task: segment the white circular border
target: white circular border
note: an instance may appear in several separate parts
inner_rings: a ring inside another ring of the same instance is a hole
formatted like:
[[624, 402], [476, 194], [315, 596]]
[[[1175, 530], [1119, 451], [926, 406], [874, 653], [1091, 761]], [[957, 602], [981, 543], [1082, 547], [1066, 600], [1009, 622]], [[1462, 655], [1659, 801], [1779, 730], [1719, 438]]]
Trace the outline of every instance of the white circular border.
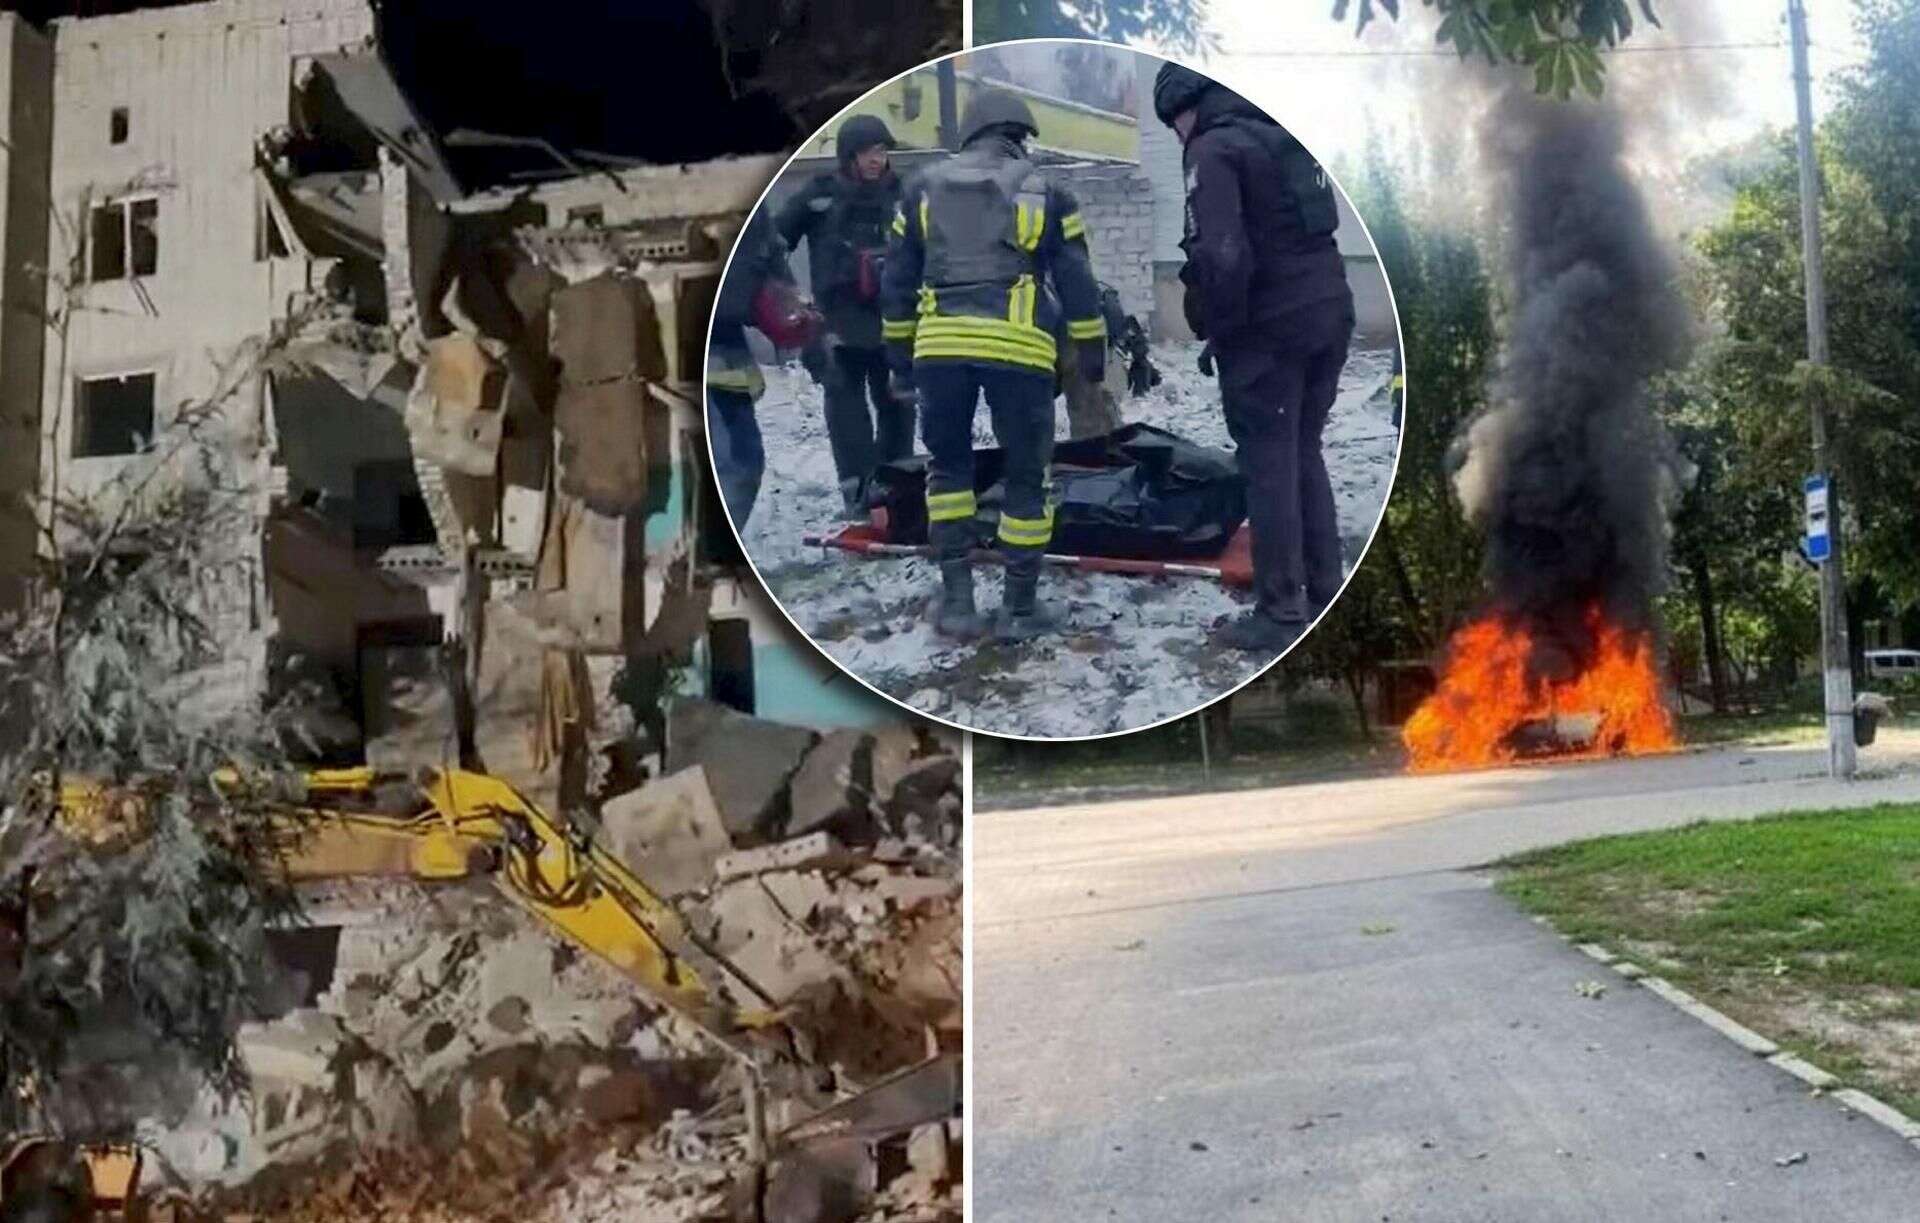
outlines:
[[[1332, 600], [1280, 653], [1237, 685], [1192, 708], [1141, 726], [1076, 736], [1025, 735], [968, 726], [917, 707], [881, 689], [832, 656], [798, 622], [767, 584], [733, 520], [725, 496], [719, 493], [719, 471], [707, 425], [708, 393], [705, 357], [710, 354], [714, 321], [710, 314], [703, 360], [700, 408], [703, 440], [707, 447], [715, 492], [735, 539], [760, 590], [792, 628], [828, 663], [869, 691], [917, 717], [940, 723], [964, 734], [1038, 743], [1077, 743], [1116, 738], [1166, 726], [1230, 698], [1266, 674], [1305, 641], [1340, 600], [1372, 548], [1391, 501], [1406, 440], [1405, 339], [1392, 280], [1383, 264], [1381, 270], [1394, 320], [1395, 348], [1400, 357], [1402, 417], [1385, 497], [1365, 544]], [[872, 86], [806, 137], [781, 166], [748, 211], [716, 284], [715, 305], [743, 236], [773, 190], [816, 136], [864, 104], [873, 94], [897, 80], [943, 62], [998, 47], [1034, 44], [1080, 44], [1125, 52], [1183, 66], [1214, 83], [1233, 87], [1215, 74], [1163, 54], [1105, 40], [1086, 38], [1022, 38], [966, 47], [906, 69]], [[1377, 262], [1380, 252], [1365, 219], [1333, 172], [1320, 162], [1322, 169], [1359, 225]], [[1261, 112], [1281, 122], [1262, 105]]]

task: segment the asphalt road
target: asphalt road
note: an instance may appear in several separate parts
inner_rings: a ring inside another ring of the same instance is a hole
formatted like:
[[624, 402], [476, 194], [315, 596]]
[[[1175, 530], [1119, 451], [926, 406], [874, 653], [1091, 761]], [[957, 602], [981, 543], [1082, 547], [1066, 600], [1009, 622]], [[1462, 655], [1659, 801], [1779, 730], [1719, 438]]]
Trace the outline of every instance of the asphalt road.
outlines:
[[[1717, 750], [1662, 758], [1339, 783], [1088, 807], [983, 814], [974, 820], [973, 1215], [984, 1223], [1036, 1220], [1868, 1220], [1920, 1218], [1920, 1153], [1871, 1121], [1851, 1115], [1591, 961], [1519, 914], [1467, 868], [1517, 850], [1598, 834], [1803, 808], [1920, 800], [1920, 734], [1891, 735], [1862, 759], [1879, 776], [1844, 786], [1824, 780], [1819, 749]], [[1576, 987], [1597, 979], [1610, 987], [1596, 999]]]

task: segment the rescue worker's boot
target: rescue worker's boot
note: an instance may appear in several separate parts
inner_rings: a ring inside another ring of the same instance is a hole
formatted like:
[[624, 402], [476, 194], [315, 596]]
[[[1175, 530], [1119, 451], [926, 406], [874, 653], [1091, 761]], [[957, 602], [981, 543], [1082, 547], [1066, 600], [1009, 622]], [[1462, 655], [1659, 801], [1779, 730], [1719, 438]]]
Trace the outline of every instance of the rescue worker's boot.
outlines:
[[849, 522], [866, 522], [869, 517], [867, 502], [867, 493], [864, 480], [858, 477], [851, 477], [840, 481], [839, 486], [843, 500], [845, 520]]
[[941, 561], [942, 590], [934, 609], [935, 630], [943, 636], [966, 640], [976, 639], [984, 635], [987, 627], [984, 618], [978, 613], [975, 602], [972, 569], [969, 561], [961, 559]]
[[1307, 626], [1308, 620], [1276, 620], [1265, 611], [1257, 609], [1223, 623], [1215, 634], [1215, 643], [1220, 647], [1241, 651], [1268, 658], [1276, 657], [1295, 642]]
[[1009, 563], [1007, 570], [1003, 603], [996, 620], [995, 636], [1003, 641], [1022, 641], [1057, 631], [1065, 618], [1059, 608], [1038, 598], [1039, 565], [1036, 557], [1032, 564]]

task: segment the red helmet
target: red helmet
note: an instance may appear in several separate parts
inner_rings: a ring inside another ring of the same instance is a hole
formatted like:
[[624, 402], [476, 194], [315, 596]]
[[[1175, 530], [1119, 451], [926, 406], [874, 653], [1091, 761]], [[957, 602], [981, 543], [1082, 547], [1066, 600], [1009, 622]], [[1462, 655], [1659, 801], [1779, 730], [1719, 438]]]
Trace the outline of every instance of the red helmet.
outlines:
[[753, 323], [778, 349], [793, 350], [807, 347], [819, 333], [824, 320], [818, 310], [798, 292], [797, 287], [789, 281], [768, 278], [754, 297], [752, 308]]

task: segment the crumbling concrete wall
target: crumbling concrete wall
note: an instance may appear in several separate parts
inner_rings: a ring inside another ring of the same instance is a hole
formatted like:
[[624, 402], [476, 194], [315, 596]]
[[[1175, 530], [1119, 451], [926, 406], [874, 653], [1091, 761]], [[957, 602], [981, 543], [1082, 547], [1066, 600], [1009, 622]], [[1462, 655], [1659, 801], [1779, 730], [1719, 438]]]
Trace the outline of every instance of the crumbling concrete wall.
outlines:
[[1117, 290], [1126, 313], [1137, 315], [1150, 331], [1156, 304], [1153, 288], [1153, 253], [1157, 209], [1183, 206], [1179, 198], [1167, 204], [1157, 196], [1153, 182], [1135, 165], [1123, 163], [1081, 163], [1048, 170], [1051, 175], [1075, 194], [1086, 222], [1086, 231], [1096, 276]]
[[39, 480], [39, 403], [46, 335], [40, 315], [45, 290], [36, 268], [45, 268], [50, 219], [46, 198], [51, 157], [52, 42], [13, 13], [0, 13], [0, 612], [17, 606], [37, 545], [32, 495]]

